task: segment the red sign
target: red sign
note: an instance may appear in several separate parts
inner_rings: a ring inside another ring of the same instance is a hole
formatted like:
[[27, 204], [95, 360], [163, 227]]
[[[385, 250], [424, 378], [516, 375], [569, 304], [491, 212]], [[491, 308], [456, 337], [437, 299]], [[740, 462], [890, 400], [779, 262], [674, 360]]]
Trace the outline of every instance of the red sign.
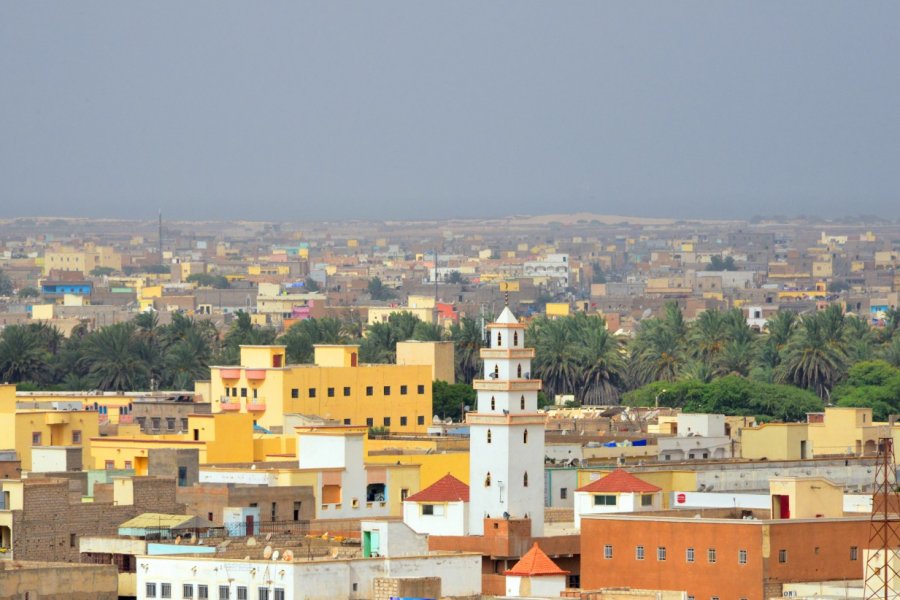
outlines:
[[681, 504], [685, 503], [686, 499], [686, 495], [684, 493], [681, 493], [677, 494], [676, 499], [677, 503]]

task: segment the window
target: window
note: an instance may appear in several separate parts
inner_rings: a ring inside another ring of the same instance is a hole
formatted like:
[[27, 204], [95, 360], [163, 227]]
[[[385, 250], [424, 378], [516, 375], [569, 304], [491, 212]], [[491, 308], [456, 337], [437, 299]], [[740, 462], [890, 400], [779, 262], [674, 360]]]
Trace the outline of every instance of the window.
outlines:
[[419, 395], [423, 395], [425, 392], [425, 385], [421, 384], [417, 385], [417, 392]]
[[246, 586], [238, 586], [236, 590], [237, 592], [236, 597], [237, 595], [237, 600], [248, 600], [248, 595]]
[[366, 386], [366, 391], [365, 389], [366, 396], [372, 396], [374, 392], [374, 390], [373, 386]]
[[425, 515], [436, 516], [441, 517], [445, 515], [445, 506], [441, 504], [423, 504], [422, 507], [422, 514]]
[[712, 595], [711, 600], [719, 600], [719, 597], [717, 596], [713, 596]]
[[389, 386], [384, 386], [383, 391], [383, 395], [388, 396], [391, 394], [391, 387]]
[[657, 560], [660, 561], [665, 561], [666, 559], [666, 548], [661, 546], [657, 548]]
[[491, 476], [490, 472], [487, 472], [484, 483], [484, 486], [487, 487], [491, 486]]
[[267, 587], [259, 587], [258, 590], [258, 600], [269, 600], [270, 595], [269, 590]]
[[343, 420], [343, 424], [346, 425], [351, 425], [351, 420], [350, 418], [346, 418], [344, 419]]
[[77, 534], [75, 533], [70, 533], [70, 547], [72, 548], [76, 547], [77, 543]]
[[641, 497], [641, 506], [646, 507], [653, 507], [653, 494], [643, 494]]
[[229, 593], [230, 591], [228, 585], [220, 585], [218, 588], [218, 596], [219, 600], [229, 600]]
[[387, 427], [391, 425], [391, 417], [384, 417], [383, 420], [383, 424], [386, 428]]
[[333, 387], [328, 387], [327, 390], [327, 396], [330, 397], [334, 397], [335, 393], [335, 388]]
[[42, 442], [42, 434], [39, 432], [33, 432], [32, 435], [32, 445], [35, 446], [40, 446]]
[[528, 443], [528, 431], [526, 428], [523, 433], [523, 443], [526, 444]]
[[274, 591], [274, 600], [285, 600], [285, 592], [283, 588], [275, 588]]
[[146, 583], [146, 594], [145, 594], [147, 598], [156, 598], [157, 587], [155, 583]]
[[129, 461], [124, 461], [124, 469], [126, 470], [130, 470], [133, 468], [132, 461], [128, 460]]
[[366, 425], [370, 427], [374, 426], [374, 419], [370, 417], [368, 418], [366, 418]]
[[276, 521], [277, 509], [277, 502], [272, 502], [271, 505], [271, 521]]
[[198, 594], [198, 600], [208, 600], [209, 596], [208, 591], [208, 586], [205, 584], [198, 584], [197, 588]]
[[408, 498], [409, 494], [409, 489], [407, 488], [401, 488], [400, 495], [400, 501], [404, 501]]
[[781, 563], [786, 563], [787, 561], [787, 550], [785, 549], [780, 549], [778, 555], [778, 562]]
[[567, 488], [563, 487], [561, 488], [560, 489], [560, 499], [567, 499]]
[[693, 547], [688, 547], [686, 550], [686, 562], [691, 563], [695, 562], [695, 551]]
[[517, 367], [517, 378], [520, 379], [522, 378], [522, 366], [520, 362]]
[[242, 387], [240, 390], [240, 395], [242, 398], [246, 398], [247, 396], [247, 389], [246, 387]]
[[518, 346], [518, 333], [516, 332], [514, 332], [513, 337], [513, 345], [514, 347]]
[[502, 344], [502, 333], [498, 332], [497, 337], [497, 346], [501, 346]]
[[716, 549], [714, 548], [708, 548], [708, 561], [711, 565], [712, 564], [716, 563], [717, 559], [716, 553]]
[[82, 442], [82, 432], [79, 430], [73, 430], [72, 433], [72, 444], [75, 445], [80, 445]]
[[172, 417], [167, 417], [166, 419], [167, 425], [167, 429], [172, 432], [175, 428], [176, 423], [176, 419]]
[[182, 589], [182, 598], [187, 599], [193, 599], [193, 584], [183, 584]]
[[742, 565], [747, 564], [747, 551], [744, 549], [740, 549], [738, 553], [738, 562]]
[[302, 502], [298, 501], [293, 501], [293, 520], [298, 521], [300, 517]]
[[407, 395], [408, 390], [408, 386], [406, 385], [401, 385], [400, 388], [400, 394], [403, 395]]
[[424, 416], [418, 416], [417, 419], [417, 424], [421, 426], [422, 425], [424, 425], [424, 420], [425, 422]]
[[343, 386], [343, 396], [345, 397], [349, 397], [351, 394], [351, 389], [349, 386], [345, 386], [344, 388]]
[[295, 399], [299, 398], [299, 389], [297, 388], [292, 388], [291, 391], [291, 398]]
[[858, 547], [854, 546], [853, 545], [850, 549], [850, 560], [854, 561], [858, 560]]
[[492, 395], [491, 400], [490, 408], [492, 412], [496, 410], [496, 404], [495, 399]]
[[635, 559], [638, 560], [644, 560], [644, 546], [640, 545], [638, 545], [635, 549]]
[[160, 587], [160, 598], [172, 598], [172, 591], [170, 583], [162, 583]]
[[490, 429], [489, 430], [488, 428], [486, 437], [487, 443], [487, 444], [491, 444], [492, 442], [492, 433]]
[[524, 487], [528, 487], [528, 475], [526, 471], [523, 475], [523, 485]]
[[188, 428], [188, 419], [186, 418], [182, 418], [181, 421], [181, 429], [185, 432]]
[[400, 426], [407, 426], [407, 417], [405, 416], [401, 416], [400, 419]]
[[594, 495], [594, 506], [617, 506], [617, 497], [614, 495]]
[[604, 546], [604, 559], [612, 559], [613, 557], [613, 546], [609, 544], [608, 544]]
[[525, 410], [525, 398], [523, 394], [520, 399], [520, 408], [521, 410]]
[[315, 398], [316, 396], [316, 388], [309, 388], [308, 393], [309, 398]]
[[115, 466], [114, 460], [106, 460], [105, 463], [105, 469], [108, 470], [112, 470], [116, 467]]
[[153, 430], [159, 430], [161, 426], [161, 418], [157, 417], [153, 417], [152, 419], [151, 417], [151, 426]]

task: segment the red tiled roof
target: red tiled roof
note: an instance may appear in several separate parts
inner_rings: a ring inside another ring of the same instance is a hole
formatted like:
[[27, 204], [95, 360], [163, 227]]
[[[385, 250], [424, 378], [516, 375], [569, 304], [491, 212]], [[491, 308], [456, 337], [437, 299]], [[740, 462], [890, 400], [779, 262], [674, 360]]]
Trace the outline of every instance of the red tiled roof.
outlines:
[[505, 572], [505, 575], [524, 576], [537, 576], [566, 575], [570, 572], [560, 569], [540, 548], [536, 541], [532, 548], [524, 555], [520, 559], [513, 567]]
[[458, 501], [469, 502], [469, 486], [451, 475], [447, 474], [442, 478], [426, 488], [406, 498], [407, 501], [418, 502], [454, 502]]
[[579, 488], [575, 491], [584, 492], [632, 493], [653, 493], [661, 491], [661, 488], [644, 481], [622, 469], [616, 469], [604, 477]]

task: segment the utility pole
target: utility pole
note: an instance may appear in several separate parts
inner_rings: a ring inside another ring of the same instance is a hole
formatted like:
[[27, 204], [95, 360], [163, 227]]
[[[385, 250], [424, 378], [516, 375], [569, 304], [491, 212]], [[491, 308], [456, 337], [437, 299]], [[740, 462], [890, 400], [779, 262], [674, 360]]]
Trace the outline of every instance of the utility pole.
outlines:
[[882, 437], [879, 441], [879, 451], [875, 468], [869, 545], [865, 566], [865, 586], [864, 591], [866, 600], [892, 600], [897, 598], [898, 573], [895, 567], [900, 543], [900, 494], [897, 490], [897, 479], [896, 466], [893, 448], [893, 437]]

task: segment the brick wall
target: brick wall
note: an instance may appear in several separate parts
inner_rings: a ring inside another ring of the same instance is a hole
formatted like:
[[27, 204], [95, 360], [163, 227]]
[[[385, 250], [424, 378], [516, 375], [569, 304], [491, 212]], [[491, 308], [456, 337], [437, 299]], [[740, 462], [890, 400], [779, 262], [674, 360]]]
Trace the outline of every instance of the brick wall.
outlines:
[[393, 597], [400, 598], [441, 598], [441, 581], [439, 577], [403, 578], [389, 578], [385, 577], [373, 579], [372, 600], [389, 600]]
[[[312, 486], [280, 486], [276, 487], [256, 486], [230, 486], [222, 484], [204, 484], [177, 488], [177, 500], [185, 505], [188, 513], [208, 518], [211, 512], [213, 516], [211, 520], [218, 525], [223, 525], [222, 509], [226, 507], [247, 507], [254, 503], [259, 507], [262, 523], [272, 521], [272, 504], [275, 503], [275, 521], [309, 521], [315, 518], [315, 499]], [[299, 502], [299, 514], [295, 520], [294, 514], [295, 502]]]

